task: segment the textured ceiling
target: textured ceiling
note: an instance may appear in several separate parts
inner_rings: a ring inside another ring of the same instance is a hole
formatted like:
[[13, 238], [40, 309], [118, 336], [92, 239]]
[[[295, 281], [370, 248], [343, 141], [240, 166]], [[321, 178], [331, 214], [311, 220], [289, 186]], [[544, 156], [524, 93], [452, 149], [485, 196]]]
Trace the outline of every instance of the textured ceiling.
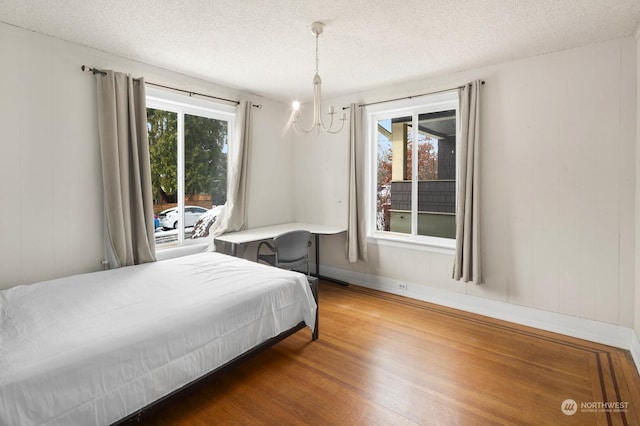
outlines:
[[640, 0], [324, 0], [188, 0], [184, 1], [154, 0], [0, 0], [0, 21], [118, 55], [272, 98], [288, 101], [297, 97], [306, 101], [311, 95], [311, 82], [315, 66], [314, 39], [307, 27], [311, 21], [324, 21], [325, 29], [320, 38], [320, 74], [323, 80], [324, 97], [333, 97], [400, 82], [494, 64], [632, 35], [638, 26], [640, 15]]

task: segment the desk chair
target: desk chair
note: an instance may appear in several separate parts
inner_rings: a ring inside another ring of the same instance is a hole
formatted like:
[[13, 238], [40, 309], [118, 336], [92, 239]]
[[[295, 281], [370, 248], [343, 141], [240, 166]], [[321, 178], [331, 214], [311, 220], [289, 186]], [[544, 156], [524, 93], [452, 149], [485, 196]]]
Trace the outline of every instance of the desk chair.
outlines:
[[[257, 262], [263, 261], [273, 266], [285, 269], [294, 269], [306, 266], [306, 275], [309, 275], [309, 248], [311, 244], [310, 239], [310, 231], [297, 230], [281, 234], [273, 238], [273, 245], [265, 241], [259, 243], [257, 253]], [[261, 247], [266, 246], [270, 251], [270, 253], [261, 253]]]

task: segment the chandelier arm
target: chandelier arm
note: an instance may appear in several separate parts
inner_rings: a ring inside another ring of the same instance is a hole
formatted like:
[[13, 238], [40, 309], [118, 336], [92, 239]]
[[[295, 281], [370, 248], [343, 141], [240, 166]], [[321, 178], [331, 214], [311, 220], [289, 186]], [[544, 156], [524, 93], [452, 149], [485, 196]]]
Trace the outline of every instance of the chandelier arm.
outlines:
[[329, 122], [329, 126], [325, 125], [324, 121], [321, 116], [320, 118], [320, 122], [324, 131], [329, 132], [333, 125], [334, 117], [335, 113], [331, 112], [333, 113], [329, 113], [330, 120]]
[[317, 114], [315, 117], [317, 120], [318, 130], [318, 134], [321, 127], [325, 132], [332, 127], [333, 121], [333, 115], [329, 113], [331, 120], [328, 127], [326, 126], [322, 115], [322, 106], [321, 87], [321, 83], [316, 83], [314, 89], [314, 113], [317, 107]]
[[[325, 124], [322, 113], [321, 83], [317, 82], [319, 83], [314, 84], [314, 118], [316, 119], [318, 127], [318, 134], [321, 127], [323, 131], [330, 133], [337, 133], [330, 130], [333, 126], [335, 113], [336, 112], [332, 111], [329, 114], [330, 120], [328, 125]], [[333, 107], [330, 108], [333, 109]]]
[[342, 131], [344, 127], [344, 124], [347, 119], [345, 118], [341, 118], [340, 121], [342, 122], [341, 127], [335, 130], [329, 130], [331, 129], [326, 130], [326, 132], [332, 134], [336, 134]]
[[315, 125], [312, 125], [308, 130], [303, 128], [299, 123], [300, 114], [301, 113], [297, 112], [295, 118], [294, 116], [293, 124], [294, 130], [301, 134], [309, 134], [314, 129]]
[[320, 119], [321, 105], [319, 105], [319, 84], [314, 82], [314, 96], [313, 111], [312, 122], [311, 126], [308, 130], [302, 127], [300, 123], [299, 124], [300, 114], [299, 110], [294, 117], [293, 125], [295, 130], [299, 133], [304, 134], [308, 134], [314, 130], [315, 127], [317, 134], [319, 134], [320, 125]]

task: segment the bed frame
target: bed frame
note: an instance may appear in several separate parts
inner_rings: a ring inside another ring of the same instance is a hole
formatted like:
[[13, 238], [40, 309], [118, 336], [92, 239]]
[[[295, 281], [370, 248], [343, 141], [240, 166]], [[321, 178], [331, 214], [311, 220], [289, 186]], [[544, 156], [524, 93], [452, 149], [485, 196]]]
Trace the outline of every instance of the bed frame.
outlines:
[[[144, 420], [145, 416], [161, 407], [161, 405], [167, 403], [173, 398], [190, 388], [206, 379], [216, 376], [224, 372], [251, 357], [274, 345], [306, 327], [305, 321], [301, 321], [300, 323], [276, 336], [271, 338], [204, 375], [200, 377], [144, 407], [116, 422], [112, 425], [126, 425], [138, 423]], [[314, 277], [308, 276], [309, 283], [314, 299], [319, 307], [318, 288], [318, 279]], [[312, 336], [312, 341], [318, 340], [319, 334], [319, 309], [316, 309], [315, 326]]]

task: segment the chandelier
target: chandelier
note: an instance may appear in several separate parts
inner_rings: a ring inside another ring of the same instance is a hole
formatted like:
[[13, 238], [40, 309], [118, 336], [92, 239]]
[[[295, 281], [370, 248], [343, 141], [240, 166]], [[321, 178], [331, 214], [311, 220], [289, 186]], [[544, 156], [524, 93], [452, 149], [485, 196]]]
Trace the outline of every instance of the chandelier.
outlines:
[[318, 58], [318, 39], [320, 34], [322, 34], [324, 25], [322, 22], [314, 22], [310, 24], [311, 33], [315, 36], [316, 50], [315, 75], [313, 79], [313, 92], [314, 96], [313, 105], [313, 122], [309, 130], [302, 127], [300, 123], [300, 104], [297, 100], [293, 102], [293, 106], [294, 112], [292, 124], [295, 131], [301, 134], [307, 134], [316, 129], [317, 135], [322, 130], [328, 133], [333, 134], [339, 133], [343, 129], [346, 118], [344, 111], [339, 121], [341, 121], [339, 128], [333, 129], [335, 113], [334, 106], [330, 106], [329, 113], [329, 121], [327, 126], [322, 116], [321, 89], [321, 79], [318, 72], [319, 59]]

